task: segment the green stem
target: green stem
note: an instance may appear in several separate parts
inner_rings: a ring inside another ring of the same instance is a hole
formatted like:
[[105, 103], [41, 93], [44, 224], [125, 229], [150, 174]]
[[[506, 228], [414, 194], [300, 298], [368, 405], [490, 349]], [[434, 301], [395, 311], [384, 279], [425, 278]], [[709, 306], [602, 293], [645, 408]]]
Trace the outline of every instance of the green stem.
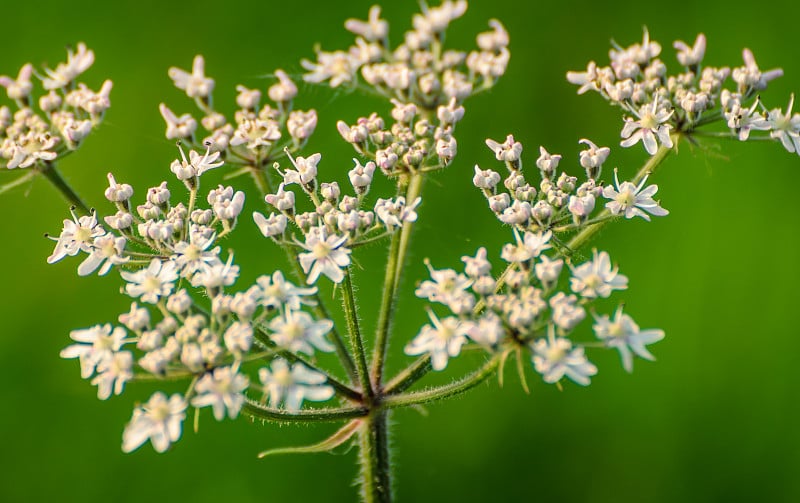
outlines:
[[366, 416], [368, 412], [365, 408], [359, 407], [325, 408], [327, 409], [303, 409], [298, 411], [290, 412], [284, 409], [279, 409], [266, 406], [247, 398], [242, 409], [242, 413], [253, 418], [258, 419], [288, 423], [293, 422], [329, 422], [338, 421]]
[[499, 365], [502, 355], [495, 355], [476, 371], [465, 377], [450, 384], [421, 391], [387, 396], [382, 401], [382, 406], [389, 408], [395, 408], [421, 404], [451, 398], [469, 390], [480, 384], [493, 374]]
[[[405, 257], [410, 241], [411, 234], [413, 227], [413, 222], [405, 222], [401, 231], [400, 238], [399, 248], [396, 261], [396, 269], [394, 284], [395, 291], [398, 287], [401, 272], [405, 262]], [[411, 173], [409, 182], [405, 197], [406, 205], [411, 205], [416, 198], [421, 194], [422, 184], [424, 178], [422, 174], [418, 173]]]
[[388, 337], [393, 316], [395, 303], [397, 295], [397, 276], [399, 272], [397, 266], [399, 257], [401, 238], [401, 233], [395, 232], [392, 237], [388, 255], [382, 296], [372, 362], [372, 378], [377, 387], [381, 385], [383, 379], [384, 365], [388, 343]]
[[380, 411], [368, 418], [362, 426], [359, 432], [359, 462], [361, 469], [361, 494], [363, 503], [390, 503], [392, 499], [392, 494], [390, 478], [390, 458], [388, 442], [388, 424], [387, 411]]
[[429, 353], [420, 357], [409, 366], [387, 383], [383, 391], [387, 394], [396, 394], [401, 393], [410, 387], [416, 382], [432, 370], [431, 363], [431, 358]]
[[79, 212], [88, 215], [91, 209], [71, 187], [61, 175], [57, 169], [55, 163], [48, 163], [38, 169], [53, 185]]
[[[589, 226], [585, 228], [577, 234], [566, 244], [571, 253], [577, 250], [610, 222], [614, 220], [612, 219], [604, 219], [612, 214], [606, 209], [601, 212], [596, 218], [598, 220], [603, 219], [601, 222]], [[662, 145], [658, 150], [642, 167], [631, 182], [636, 185], [645, 177], [655, 172], [658, 167], [671, 152], [676, 148], [680, 137], [676, 135], [673, 136], [674, 148], [669, 148]]]
[[359, 325], [356, 305], [351, 276], [350, 267], [345, 270], [344, 280], [342, 286], [343, 307], [347, 324], [352, 351], [355, 357], [357, 376], [362, 389], [362, 393], [368, 404], [370, 403], [374, 395], [373, 389], [371, 384], [363, 341]]

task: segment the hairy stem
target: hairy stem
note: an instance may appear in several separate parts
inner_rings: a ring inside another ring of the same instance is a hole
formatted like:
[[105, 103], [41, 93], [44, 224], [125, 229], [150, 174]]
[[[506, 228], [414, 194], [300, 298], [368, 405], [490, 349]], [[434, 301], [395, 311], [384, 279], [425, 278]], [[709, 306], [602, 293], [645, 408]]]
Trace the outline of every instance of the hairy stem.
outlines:
[[338, 421], [366, 416], [368, 412], [365, 408], [359, 407], [325, 408], [327, 409], [302, 409], [298, 411], [291, 412], [284, 409], [280, 409], [269, 407], [247, 398], [242, 409], [242, 413], [252, 418], [257, 419], [281, 422], [329, 422]]
[[81, 213], [89, 215], [91, 209], [66, 181], [58, 171], [55, 163], [47, 163], [43, 166], [37, 168], [45, 177], [64, 197], [68, 201]]
[[399, 271], [397, 267], [399, 256], [401, 240], [401, 233], [395, 232], [392, 237], [388, 255], [382, 296], [375, 341], [372, 364], [372, 378], [376, 386], [381, 386], [383, 377], [384, 364], [388, 343], [389, 333], [397, 295], [397, 278]]
[[388, 424], [387, 411], [380, 411], [366, 419], [359, 432], [359, 463], [361, 470], [361, 495], [364, 503], [390, 503], [392, 499], [390, 476], [390, 459], [388, 441]]
[[342, 284], [342, 288], [343, 306], [347, 323], [352, 352], [355, 357], [356, 367], [358, 380], [361, 385], [363, 395], [369, 403], [374, 395], [370, 379], [364, 346], [359, 324], [351, 276], [349, 267], [345, 272], [344, 280]]
[[493, 374], [496, 370], [503, 355], [497, 354], [485, 362], [484, 365], [471, 374], [450, 384], [432, 388], [421, 391], [386, 396], [382, 401], [382, 405], [387, 408], [394, 408], [420, 404], [452, 398], [473, 388], [480, 384]]
[[387, 394], [395, 394], [403, 392], [432, 370], [431, 363], [431, 358], [429, 354], [421, 356], [410, 365], [393, 378], [385, 385], [384, 392]]

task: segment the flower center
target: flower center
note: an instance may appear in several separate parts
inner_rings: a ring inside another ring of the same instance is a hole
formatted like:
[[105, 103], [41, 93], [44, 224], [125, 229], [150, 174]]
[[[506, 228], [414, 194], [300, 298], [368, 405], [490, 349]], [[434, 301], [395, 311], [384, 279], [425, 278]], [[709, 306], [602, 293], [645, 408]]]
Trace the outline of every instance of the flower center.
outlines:
[[325, 258], [330, 254], [331, 248], [325, 242], [321, 241], [313, 245], [311, 252], [316, 259], [321, 259]]
[[643, 128], [650, 129], [656, 129], [658, 125], [658, 122], [654, 114], [650, 113], [646, 113], [641, 116], [640, 122]]
[[628, 189], [624, 189], [617, 195], [616, 201], [626, 208], [633, 206], [635, 201], [635, 195], [632, 191]]

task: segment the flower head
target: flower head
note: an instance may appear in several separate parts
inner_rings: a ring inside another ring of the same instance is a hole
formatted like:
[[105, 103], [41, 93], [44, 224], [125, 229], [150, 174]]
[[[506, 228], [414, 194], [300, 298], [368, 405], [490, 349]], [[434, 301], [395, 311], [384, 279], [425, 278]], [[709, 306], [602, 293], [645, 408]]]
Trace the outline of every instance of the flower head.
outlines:
[[604, 206], [614, 215], [624, 214], [625, 218], [629, 219], [639, 216], [648, 221], [650, 220], [649, 214], [657, 216], [664, 216], [670, 213], [651, 197], [658, 191], [658, 185], [650, 185], [644, 189], [648, 176], [643, 177], [638, 186], [626, 181], [620, 184], [616, 169], [614, 174], [615, 186], [610, 185], [603, 188], [603, 197], [612, 200]]
[[349, 236], [327, 235], [325, 228], [321, 227], [313, 230], [307, 234], [305, 243], [300, 245], [308, 252], [297, 255], [304, 272], [308, 275], [307, 284], [314, 284], [321, 275], [325, 275], [336, 283], [340, 283], [344, 278], [344, 273], [342, 269], [350, 265], [350, 249], [344, 246]]
[[641, 330], [631, 317], [622, 313], [623, 309], [620, 305], [612, 319], [605, 315], [595, 316], [596, 323], [593, 327], [597, 337], [604, 342], [607, 347], [615, 348], [619, 351], [623, 366], [628, 373], [633, 371], [633, 354], [648, 360], [655, 360], [654, 356], [647, 350], [646, 345], [661, 341], [665, 335], [663, 330], [655, 329]]
[[532, 345], [534, 366], [536, 371], [542, 374], [545, 382], [550, 383], [555, 383], [566, 376], [578, 384], [585, 386], [590, 384], [590, 377], [597, 374], [597, 367], [587, 360], [582, 347], [573, 348], [572, 344], [568, 339], [555, 336], [555, 327], [549, 324], [547, 337], [535, 341]]
[[214, 80], [205, 76], [204, 69], [205, 63], [202, 55], [196, 55], [193, 61], [192, 69], [191, 73], [176, 67], [169, 67], [168, 74], [175, 86], [180, 89], [185, 91], [188, 97], [193, 98], [208, 98], [214, 88], [215, 83]]
[[277, 359], [272, 361], [270, 368], [259, 368], [259, 377], [265, 397], [269, 396], [269, 402], [272, 407], [278, 407], [282, 402], [288, 411], [296, 411], [300, 409], [304, 400], [319, 401], [326, 401], [334, 395], [334, 390], [332, 386], [325, 384], [327, 378], [321, 373], [309, 369], [301, 363], [296, 363], [290, 366], [284, 359]]
[[127, 453], [137, 449], [149, 439], [157, 452], [162, 453], [168, 449], [171, 444], [180, 439], [182, 422], [185, 418], [185, 410], [187, 405], [183, 397], [179, 394], [174, 394], [168, 399], [163, 392], [155, 392], [145, 404], [134, 409], [133, 415], [123, 434], [123, 441], [122, 450]]
[[638, 121], [628, 117], [621, 132], [622, 141], [620, 145], [624, 147], [630, 147], [641, 140], [647, 152], [654, 156], [658, 148], [657, 139], [664, 147], [673, 148], [673, 143], [670, 136], [671, 125], [667, 123], [675, 110], [668, 111], [656, 97], [651, 104], [646, 104], [641, 107], [638, 114]]
[[448, 317], [442, 320], [438, 319], [433, 313], [429, 311], [430, 324], [423, 326], [419, 334], [405, 348], [405, 353], [409, 355], [420, 355], [426, 353], [430, 354], [432, 368], [437, 371], [442, 370], [446, 367], [450, 357], [458, 356], [463, 345], [467, 342], [467, 338], [473, 327], [472, 322], [459, 320], [455, 317]]
[[174, 286], [174, 282], [178, 279], [178, 275], [175, 263], [170, 261], [163, 262], [157, 258], [153, 258], [147, 268], [134, 272], [125, 271], [121, 272], [122, 278], [128, 282], [125, 288], [127, 294], [135, 298], [141, 297], [141, 301], [146, 303], [155, 304], [162, 297], [168, 296], [172, 291]]
[[225, 418], [226, 412], [230, 419], [236, 419], [245, 401], [244, 392], [249, 384], [248, 378], [229, 367], [218, 367], [211, 373], [207, 373], [198, 381], [195, 389], [197, 394], [190, 402], [195, 407], [211, 406], [216, 420], [221, 421]]
[[608, 252], [598, 252], [595, 248], [593, 260], [584, 263], [576, 267], [572, 267], [571, 287], [573, 291], [585, 298], [609, 297], [613, 290], [622, 290], [627, 288], [628, 277], [617, 273], [618, 269], [612, 266]]

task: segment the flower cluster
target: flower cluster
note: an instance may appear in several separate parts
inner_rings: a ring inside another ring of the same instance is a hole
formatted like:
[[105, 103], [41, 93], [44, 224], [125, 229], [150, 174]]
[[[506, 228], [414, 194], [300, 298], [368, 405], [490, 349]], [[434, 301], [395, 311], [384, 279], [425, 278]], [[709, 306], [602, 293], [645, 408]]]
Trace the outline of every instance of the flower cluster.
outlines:
[[193, 379], [186, 393], [168, 396], [157, 391], [146, 404], [136, 408], [123, 436], [123, 451], [133, 451], [149, 439], [156, 450], [162, 452], [178, 439], [187, 407], [211, 407], [216, 420], [237, 417], [246, 401], [245, 393], [252, 381], [243, 368], [250, 362], [267, 362], [271, 365], [257, 370], [263, 393], [273, 407], [298, 410], [304, 399], [315, 401], [328, 400], [334, 394], [325, 374], [310, 367], [300, 354], [312, 357], [315, 351], [331, 351], [335, 349], [325, 337], [333, 328], [331, 320], [314, 318], [305, 308], [315, 305], [316, 288], [301, 288], [286, 280], [280, 271], [261, 277], [244, 292], [227, 293], [239, 277], [239, 267], [233, 264], [232, 254], [223, 262], [217, 243], [235, 228], [244, 203], [244, 193], [221, 185], [207, 193], [207, 208], [197, 204], [201, 175], [223, 164], [218, 153], [208, 147], [203, 155], [191, 149], [188, 158], [179, 146], [180, 156], [169, 168], [188, 191], [188, 201], [174, 204], [167, 182], [147, 190], [144, 203], [134, 207], [132, 186], [119, 182], [109, 173], [105, 197], [118, 211], [99, 222], [96, 212], [67, 219], [48, 262], [53, 264], [67, 256], [87, 255], [78, 268], [79, 275], [106, 274], [116, 265], [125, 284], [124, 293], [135, 299], [129, 311], [119, 316], [120, 327], [107, 324], [71, 332], [74, 343], [62, 352], [62, 358], [79, 358], [82, 376], [98, 387], [98, 399], [121, 394], [128, 380]]
[[501, 256], [508, 265], [502, 286], [492, 275], [492, 267], [485, 248], [480, 248], [475, 255], [461, 257], [465, 265], [463, 273], [450, 269], [436, 270], [429, 266], [432, 279], [421, 282], [415, 294], [433, 303], [444, 305], [451, 312], [444, 318], [429, 311], [431, 323], [423, 327], [418, 335], [404, 348], [408, 355], [430, 354], [433, 370], [444, 370], [450, 358], [458, 356], [465, 344], [474, 343], [491, 353], [502, 354], [504, 358], [512, 352], [528, 352], [535, 368], [547, 383], [555, 383], [566, 376], [578, 384], [588, 385], [598, 369], [585, 357], [585, 347], [593, 344], [575, 342], [571, 337], [590, 311], [595, 320], [594, 332], [603, 347], [618, 349], [627, 372], [632, 372], [634, 354], [649, 360], [654, 359], [645, 346], [663, 339], [664, 333], [660, 330], [642, 330], [619, 308], [613, 318], [595, 313], [591, 306], [595, 300], [609, 297], [616, 290], [626, 290], [629, 280], [612, 264], [608, 253], [595, 251], [592, 259], [575, 266], [567, 263], [570, 274], [567, 286], [561, 279], [566, 261], [553, 251], [551, 232], [518, 232], [514, 230], [514, 242], [504, 245]]
[[213, 152], [218, 152], [227, 163], [239, 166], [239, 174], [249, 173], [263, 177], [259, 172], [271, 166], [274, 161], [284, 156], [287, 148], [291, 151], [297, 151], [306, 143], [317, 127], [317, 115], [315, 110], [293, 110], [293, 103], [299, 89], [282, 69], [274, 72], [277, 81], [265, 91], [269, 102], [262, 103], [262, 91], [238, 85], [236, 103], [239, 108], [235, 113], [232, 122], [214, 108], [213, 101], [214, 80], [205, 74], [205, 62], [203, 56], [197, 55], [194, 59], [191, 72], [175, 67], [170, 68], [168, 73], [175, 86], [185, 92], [188, 97], [194, 100], [202, 116], [199, 122], [207, 134], [202, 140], [198, 140], [197, 130], [198, 120], [190, 113], [178, 115], [164, 104], [160, 104], [160, 112], [166, 123], [166, 137], [188, 142], [192, 146], [209, 145]]
[[[522, 144], [509, 135], [503, 143], [487, 139], [486, 144], [494, 153], [496, 158], [504, 162], [509, 174], [504, 178], [496, 171], [475, 166], [473, 183], [485, 196], [491, 209], [500, 221], [511, 226], [518, 231], [566, 233], [619, 216], [629, 219], [637, 216], [650, 221], [650, 215], [663, 216], [669, 214], [653, 197], [659, 188], [655, 185], [646, 186], [647, 174], [634, 182], [627, 181], [620, 183], [616, 169], [614, 173], [614, 184], [604, 185], [600, 178], [603, 166], [610, 154], [609, 147], [599, 147], [586, 138], [579, 142], [587, 146], [580, 154], [579, 161], [586, 173], [586, 180], [580, 183], [577, 177], [557, 171], [563, 156], [549, 153], [544, 147], [540, 147], [540, 154], [536, 162], [540, 179], [538, 184], [532, 185], [528, 182], [522, 169]], [[592, 216], [602, 203], [605, 199], [605, 211]]]
[[[265, 196], [266, 203], [276, 210], [266, 216], [258, 212], [253, 212], [253, 217], [262, 234], [281, 245], [295, 249], [298, 253], [298, 259], [309, 284], [314, 284], [322, 274], [338, 284], [344, 277], [343, 270], [350, 265], [350, 255], [354, 247], [385, 238], [400, 229], [404, 223], [417, 221], [416, 207], [421, 203], [420, 197], [408, 203], [404, 197], [378, 198], [371, 210], [364, 207], [364, 200], [371, 186], [376, 168], [375, 163], [371, 161], [363, 165], [357, 160], [348, 174], [354, 195], [343, 194], [337, 182], [318, 182], [318, 165], [322, 156], [318, 153], [305, 158], [288, 156], [294, 169], [278, 170], [284, 179], [276, 192]], [[297, 184], [313, 205], [313, 210], [301, 212], [297, 210], [295, 192], [287, 188]], [[299, 230], [300, 238], [294, 233]]]
[[446, 105], [437, 106], [435, 122], [429, 113], [421, 113], [415, 103], [402, 103], [393, 99], [393, 108], [390, 113], [393, 120], [388, 126], [382, 117], [375, 113], [358, 119], [355, 124], [349, 125], [342, 121], [338, 122], [337, 127], [342, 137], [361, 155], [372, 161], [386, 176], [394, 178], [417, 173], [423, 173], [438, 170], [447, 166], [457, 154], [457, 142], [454, 136], [455, 126], [464, 117], [464, 108], [453, 100]]
[[351, 19], [345, 23], [346, 29], [358, 36], [349, 50], [329, 52], [317, 50], [317, 61], [304, 60], [302, 64], [309, 72], [302, 78], [309, 83], [327, 83], [332, 87], [346, 86], [374, 91], [381, 96], [396, 99], [404, 103], [413, 103], [430, 111], [455, 99], [459, 104], [474, 93], [491, 88], [505, 72], [510, 58], [508, 34], [500, 22], [494, 19], [489, 22], [491, 30], [477, 36], [478, 50], [467, 52], [444, 49], [445, 34], [451, 22], [463, 16], [467, 8], [466, 0], [446, 0], [440, 6], [428, 7], [423, 1], [422, 12], [412, 18], [413, 29], [405, 33], [403, 42], [392, 49], [389, 43], [389, 26], [387, 21], [380, 18], [380, 7], [373, 6], [366, 21]]
[[[7, 106], [0, 107], [0, 168], [10, 169], [44, 167], [45, 163], [53, 163], [60, 157], [78, 148], [84, 140], [101, 122], [105, 112], [110, 108], [111, 80], [104, 81], [99, 91], [94, 91], [77, 79], [94, 63], [94, 53], [80, 42], [75, 50], [68, 50], [67, 61], [57, 65], [55, 69], [45, 68], [43, 75], [35, 74], [33, 64], [27, 63], [19, 71], [16, 77], [0, 76], [0, 85], [4, 88], [9, 99], [13, 101], [16, 108], [14, 112]], [[34, 90], [34, 76], [41, 81], [43, 91], [37, 100]]]
[[674, 43], [677, 59], [682, 67], [680, 73], [669, 74], [665, 63], [660, 59], [661, 45], [650, 38], [645, 30], [643, 41], [625, 48], [616, 46], [609, 51], [610, 65], [601, 67], [591, 60], [584, 72], [568, 72], [567, 79], [579, 87], [578, 94], [590, 91], [597, 92], [613, 105], [621, 107], [627, 114], [621, 133], [623, 147], [629, 147], [641, 141], [646, 151], [654, 156], [660, 144], [670, 149], [673, 144], [672, 135], [679, 133], [698, 136], [709, 133], [697, 128], [724, 121], [733, 136], [743, 141], [749, 139], [751, 131], [768, 131], [770, 137], [780, 141], [788, 151], [800, 154], [800, 114], [792, 114], [793, 97], [785, 112], [779, 108], [769, 110], [762, 104], [758, 93], [766, 89], [769, 82], [783, 75], [782, 69], [760, 70], [750, 49], [743, 49], [743, 67], [715, 67], [702, 65], [706, 50], [706, 37], [701, 33], [692, 46], [680, 40]]

